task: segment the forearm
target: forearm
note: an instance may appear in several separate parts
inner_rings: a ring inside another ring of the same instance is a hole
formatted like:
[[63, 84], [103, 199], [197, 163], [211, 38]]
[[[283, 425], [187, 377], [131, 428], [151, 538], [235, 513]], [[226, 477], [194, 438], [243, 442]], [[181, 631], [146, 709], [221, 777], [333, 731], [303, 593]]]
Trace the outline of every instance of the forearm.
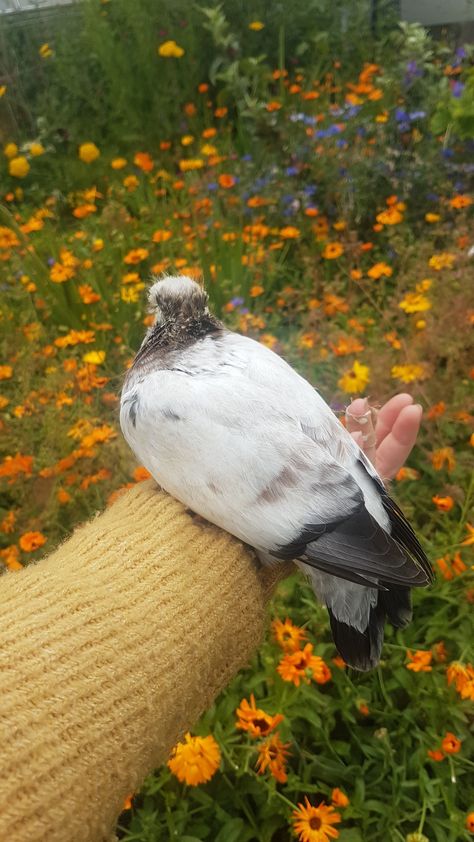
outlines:
[[213, 527], [195, 523], [180, 504], [162, 492], [150, 481], [136, 487], [100, 516], [79, 530], [52, 555], [20, 572], [7, 574], [0, 580], [0, 746], [0, 838], [24, 842], [97, 842], [109, 839], [125, 796], [140, 785], [145, 775], [166, 758], [172, 746], [251, 655], [262, 637], [269, 583], [259, 575], [253, 554], [232, 537]]

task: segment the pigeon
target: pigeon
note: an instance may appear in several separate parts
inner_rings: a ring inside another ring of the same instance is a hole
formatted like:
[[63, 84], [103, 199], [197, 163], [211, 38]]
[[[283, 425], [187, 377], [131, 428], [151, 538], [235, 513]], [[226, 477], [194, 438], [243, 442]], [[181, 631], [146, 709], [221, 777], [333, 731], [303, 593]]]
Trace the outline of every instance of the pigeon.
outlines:
[[380, 659], [386, 621], [401, 629], [412, 620], [410, 588], [428, 585], [432, 580], [432, 568], [414, 532], [367, 457], [317, 391], [278, 354], [254, 340], [230, 330], [210, 312], [206, 290], [187, 276], [168, 276], [154, 281], [147, 294], [154, 319], [125, 378], [121, 396], [120, 421], [124, 437], [138, 459], [164, 489], [194, 512], [251, 546], [266, 565], [292, 559], [304, 571], [318, 599], [327, 607], [334, 644], [347, 665], [364, 672], [376, 666]]

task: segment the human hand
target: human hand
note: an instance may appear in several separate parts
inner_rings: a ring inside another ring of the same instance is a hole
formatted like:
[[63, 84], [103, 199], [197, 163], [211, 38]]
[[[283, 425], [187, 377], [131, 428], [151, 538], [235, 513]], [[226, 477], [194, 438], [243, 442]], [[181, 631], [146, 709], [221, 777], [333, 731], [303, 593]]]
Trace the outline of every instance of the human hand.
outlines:
[[383, 480], [392, 479], [404, 464], [416, 441], [420, 427], [423, 409], [420, 404], [413, 404], [413, 399], [409, 394], [401, 393], [390, 399], [380, 410], [370, 407], [367, 398], [359, 398], [353, 401], [346, 411], [346, 422], [348, 430], [373, 464]]

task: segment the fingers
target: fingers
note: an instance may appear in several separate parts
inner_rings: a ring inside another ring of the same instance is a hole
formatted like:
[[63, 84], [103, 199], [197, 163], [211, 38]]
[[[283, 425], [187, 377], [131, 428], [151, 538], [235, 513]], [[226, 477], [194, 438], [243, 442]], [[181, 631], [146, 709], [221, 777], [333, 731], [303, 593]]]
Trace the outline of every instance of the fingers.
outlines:
[[[395, 418], [392, 429], [387, 431], [377, 448], [376, 461], [376, 468], [382, 479], [392, 479], [405, 462], [415, 443], [419, 430], [423, 411], [421, 405], [412, 405], [411, 401], [402, 407]], [[410, 397], [401, 395], [395, 397]]]
[[378, 414], [376, 426], [376, 443], [378, 447], [384, 439], [391, 431], [399, 415], [404, 408], [413, 404], [413, 400], [412, 396], [406, 393], [400, 393], [391, 398], [380, 410]]
[[375, 432], [376, 410], [370, 407], [366, 398], [358, 398], [352, 402], [346, 411], [346, 425], [353, 438], [365, 453], [372, 463], [375, 464], [375, 455], [376, 437]]

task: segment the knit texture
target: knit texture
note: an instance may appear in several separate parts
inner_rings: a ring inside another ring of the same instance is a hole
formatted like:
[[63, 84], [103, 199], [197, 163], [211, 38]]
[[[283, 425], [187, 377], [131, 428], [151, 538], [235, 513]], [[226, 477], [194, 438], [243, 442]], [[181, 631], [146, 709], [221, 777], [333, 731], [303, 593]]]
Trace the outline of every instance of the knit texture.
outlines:
[[237, 670], [247, 662], [261, 640], [265, 624], [265, 607], [276, 573], [261, 573], [252, 552], [231, 536], [193, 516], [180, 504], [147, 480], [122, 496], [113, 506], [74, 533], [70, 539], [49, 556], [23, 570], [5, 574], [0, 581], [0, 842], [103, 842], [111, 839], [125, 797], [140, 786], [146, 774], [166, 759], [172, 746], [193, 724]]

